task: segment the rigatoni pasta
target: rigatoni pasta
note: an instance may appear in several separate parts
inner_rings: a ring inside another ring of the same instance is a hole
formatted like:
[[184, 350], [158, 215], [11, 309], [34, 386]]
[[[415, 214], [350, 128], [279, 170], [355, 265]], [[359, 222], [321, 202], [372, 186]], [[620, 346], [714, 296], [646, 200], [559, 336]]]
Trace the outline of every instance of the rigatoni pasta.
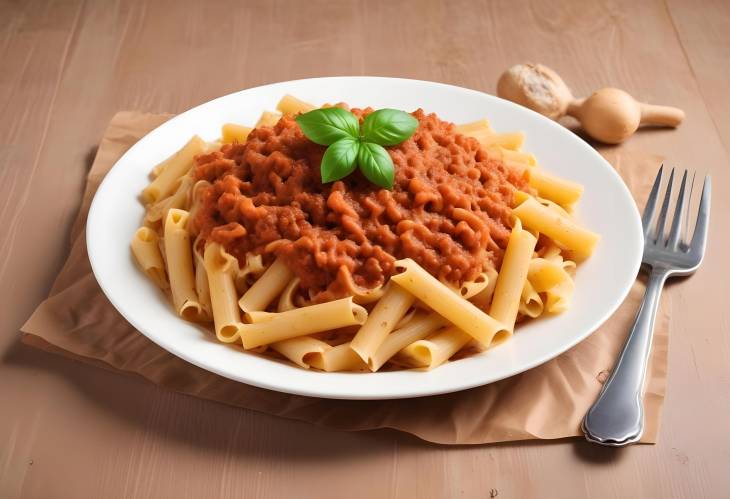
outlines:
[[[221, 343], [238, 343], [246, 350], [285, 359], [301, 368], [332, 372], [368, 372], [404, 368], [431, 369], [474, 351], [487, 349], [509, 337], [522, 321], [568, 310], [574, 290], [575, 262], [590, 256], [600, 237], [577, 224], [572, 211], [584, 191], [581, 185], [546, 172], [533, 155], [523, 151], [524, 133], [498, 133], [485, 119], [455, 127], [419, 110], [412, 114], [420, 124], [409, 144], [387, 148], [397, 165], [393, 190], [382, 189], [346, 179], [323, 184], [314, 160], [322, 157], [322, 147], [303, 136], [295, 119], [316, 107], [287, 94], [276, 106], [277, 112], [264, 111], [254, 127], [226, 122], [221, 128], [221, 138], [208, 143], [195, 135], [177, 152], [152, 169], [152, 182], [141, 194], [146, 207], [145, 223], [134, 235], [130, 249], [140, 268], [170, 299], [177, 313], [186, 320], [208, 323]], [[422, 144], [445, 149], [426, 158]], [[353, 115], [362, 122], [370, 111], [353, 109]]]

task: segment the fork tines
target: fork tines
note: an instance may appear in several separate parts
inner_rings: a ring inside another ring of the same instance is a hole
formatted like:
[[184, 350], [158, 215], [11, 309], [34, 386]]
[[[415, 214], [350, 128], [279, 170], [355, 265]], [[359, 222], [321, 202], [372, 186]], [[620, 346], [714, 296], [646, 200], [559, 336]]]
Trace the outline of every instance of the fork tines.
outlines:
[[663, 164], [656, 177], [646, 205], [642, 219], [645, 240], [645, 244], [662, 247], [672, 250], [680, 249], [686, 251], [697, 246], [699, 252], [704, 252], [709, 215], [710, 201], [711, 180], [709, 176], [705, 177], [693, 236], [690, 243], [689, 239], [690, 207], [696, 173], [688, 170], [684, 170], [682, 174], [669, 233], [664, 232], [674, 186], [675, 168], [671, 169], [658, 216], [655, 218], [656, 207], [664, 174]]

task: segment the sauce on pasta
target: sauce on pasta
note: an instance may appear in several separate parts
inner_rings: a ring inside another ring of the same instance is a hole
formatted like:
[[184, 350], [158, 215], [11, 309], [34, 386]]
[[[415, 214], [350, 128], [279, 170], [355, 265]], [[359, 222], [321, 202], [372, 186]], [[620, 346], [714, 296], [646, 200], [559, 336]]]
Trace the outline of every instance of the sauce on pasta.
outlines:
[[[510, 235], [512, 202], [515, 190], [531, 191], [526, 175], [489, 157], [476, 139], [456, 133], [454, 125], [417, 109], [413, 114], [420, 123], [413, 136], [399, 145], [387, 148], [395, 166], [395, 183], [392, 191], [376, 187], [357, 172], [340, 181], [322, 185], [320, 175], [320, 164], [325, 148], [308, 141], [292, 116], [284, 116], [274, 127], [260, 127], [251, 132], [245, 144], [226, 144], [221, 150], [197, 156], [194, 171], [195, 179], [211, 182], [201, 193], [203, 201], [192, 219], [191, 232], [201, 235], [200, 244], [210, 241], [219, 243], [232, 255], [244, 262], [248, 253], [262, 254], [267, 258], [280, 257], [300, 280], [300, 286], [314, 302], [324, 302], [352, 294], [353, 285], [367, 290], [381, 285], [395, 272], [394, 261], [404, 258], [411, 258], [438, 279], [456, 286], [475, 278], [488, 267], [499, 268]], [[360, 120], [373, 110], [352, 109]]]

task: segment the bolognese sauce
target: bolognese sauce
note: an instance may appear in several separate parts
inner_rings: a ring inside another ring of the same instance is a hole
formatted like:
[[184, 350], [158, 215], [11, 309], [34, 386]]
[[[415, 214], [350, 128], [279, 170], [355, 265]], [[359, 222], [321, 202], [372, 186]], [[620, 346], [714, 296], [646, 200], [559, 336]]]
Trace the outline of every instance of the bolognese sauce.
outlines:
[[[200, 241], [217, 241], [243, 264], [248, 253], [262, 254], [267, 259], [281, 258], [300, 280], [300, 286], [312, 301], [321, 302], [346, 296], [353, 284], [366, 290], [381, 285], [394, 273], [394, 261], [410, 257], [440, 280], [457, 286], [476, 277], [488, 267], [499, 268], [511, 231], [511, 207], [515, 190], [529, 190], [526, 173], [517, 171], [490, 157], [475, 139], [457, 133], [453, 124], [441, 120], [435, 115], [418, 110], [411, 114], [420, 122], [416, 132], [401, 144], [387, 148], [395, 166], [394, 189], [388, 190], [373, 185], [359, 171], [335, 183], [321, 183], [320, 165], [325, 149], [306, 138], [293, 117], [284, 115], [275, 126], [254, 129], [244, 144], [225, 144], [221, 150], [197, 156], [194, 171], [195, 179], [211, 183], [202, 193], [202, 202], [194, 217], [191, 230], [200, 234]], [[351, 110], [360, 121], [373, 110], [369, 108]]]

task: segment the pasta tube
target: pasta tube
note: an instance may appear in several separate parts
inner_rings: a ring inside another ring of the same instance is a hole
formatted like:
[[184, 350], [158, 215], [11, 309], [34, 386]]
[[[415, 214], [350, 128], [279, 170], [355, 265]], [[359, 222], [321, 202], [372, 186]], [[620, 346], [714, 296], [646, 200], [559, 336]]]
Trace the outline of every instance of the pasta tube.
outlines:
[[244, 349], [250, 349], [291, 338], [298, 337], [364, 323], [368, 315], [366, 310], [362, 307], [353, 303], [352, 298], [350, 297], [295, 309], [286, 312], [276, 313], [274, 317], [269, 320], [250, 324], [242, 324], [239, 333]]
[[250, 127], [231, 123], [227, 123], [222, 126], [221, 132], [223, 144], [238, 143], [242, 144], [246, 142], [248, 136], [253, 129]]
[[411, 259], [404, 259], [396, 262], [396, 267], [404, 269], [404, 271], [391, 277], [391, 281], [403, 287], [429, 307], [473, 337], [486, 348], [495, 340], [504, 335], [509, 335], [509, 329], [501, 323], [452, 291], [445, 285], [432, 276]]
[[205, 316], [200, 304], [196, 293], [190, 237], [186, 227], [189, 215], [185, 210], [171, 209], [168, 213], [164, 227], [164, 243], [168, 273], [174, 307], [180, 316], [191, 321], [200, 320]]
[[412, 294], [399, 286], [389, 284], [384, 294], [376, 304], [368, 318], [351, 342], [351, 348], [361, 357], [363, 361], [368, 362], [371, 357], [412, 305], [415, 299]]
[[415, 367], [421, 367], [432, 369], [442, 364], [469, 343], [473, 338], [455, 326], [450, 326], [441, 330], [431, 337], [425, 340], [419, 340], [409, 345], [401, 352], [401, 356], [411, 365]]
[[576, 203], [580, 198], [583, 192], [583, 186], [574, 182], [552, 175], [539, 168], [529, 169], [529, 184], [536, 189], [540, 197], [550, 200], [564, 207], [569, 207]]
[[277, 104], [277, 111], [278, 111], [285, 115], [294, 115], [300, 113], [304, 113], [315, 109], [315, 106], [290, 95], [286, 94]]
[[204, 265], [208, 279], [209, 291], [216, 335], [220, 341], [230, 343], [238, 340], [241, 324], [241, 319], [236, 300], [237, 296], [233, 278], [236, 266], [235, 258], [230, 255], [217, 243], [209, 243], [206, 247], [204, 253]]
[[135, 233], [132, 240], [131, 247], [134, 256], [140, 267], [151, 280], [159, 287], [163, 289], [168, 289], [168, 284], [166, 277], [164, 263], [160, 251], [158, 242], [159, 238], [157, 233], [148, 227], [140, 227]]
[[176, 181], [187, 173], [193, 165], [193, 160], [196, 155], [203, 153], [206, 149], [206, 143], [199, 137], [195, 134], [180, 150], [164, 161], [156, 169], [161, 173], [142, 191], [142, 200], [147, 204], [152, 204], [169, 195], [174, 190]]
[[530, 262], [537, 242], [537, 238], [522, 228], [519, 220], [515, 225], [510, 236], [497, 281], [489, 314], [512, 331], [517, 317], [522, 293], [527, 277]]
[[275, 126], [278, 122], [281, 117], [281, 114], [276, 112], [264, 111], [255, 126], [255, 128], [264, 127], [264, 126], [271, 127]]
[[311, 363], [314, 358], [321, 358], [321, 355], [332, 347], [323, 341], [307, 336], [303, 336], [286, 340], [271, 344], [271, 349], [279, 353], [297, 365], [306, 369], [310, 367]]
[[544, 234], [560, 245], [574, 252], [578, 257], [585, 258], [592, 253], [599, 239], [598, 235], [580, 226], [571, 220], [543, 205], [533, 198], [528, 198], [513, 210], [513, 214], [520, 219], [523, 225], [528, 228]]
[[446, 325], [446, 321], [439, 315], [435, 313], [428, 314], [420, 313], [402, 327], [389, 334], [374, 354], [368, 361], [368, 366], [370, 370], [374, 372], [378, 370], [391, 358], [404, 348], [416, 341], [425, 338], [438, 329]]
[[282, 259], [276, 259], [272, 265], [267, 269], [245, 293], [238, 302], [239, 306], [243, 312], [263, 310], [283, 291], [292, 279], [294, 275]]
[[308, 362], [311, 367], [328, 372], [347, 371], [362, 371], [367, 369], [367, 365], [362, 360], [358, 354], [350, 347], [350, 343], [344, 343], [318, 354], [312, 355]]
[[544, 309], [544, 305], [540, 296], [531, 284], [529, 280], [526, 280], [522, 291], [519, 306], [518, 312], [531, 318], [535, 318], [541, 315]]

